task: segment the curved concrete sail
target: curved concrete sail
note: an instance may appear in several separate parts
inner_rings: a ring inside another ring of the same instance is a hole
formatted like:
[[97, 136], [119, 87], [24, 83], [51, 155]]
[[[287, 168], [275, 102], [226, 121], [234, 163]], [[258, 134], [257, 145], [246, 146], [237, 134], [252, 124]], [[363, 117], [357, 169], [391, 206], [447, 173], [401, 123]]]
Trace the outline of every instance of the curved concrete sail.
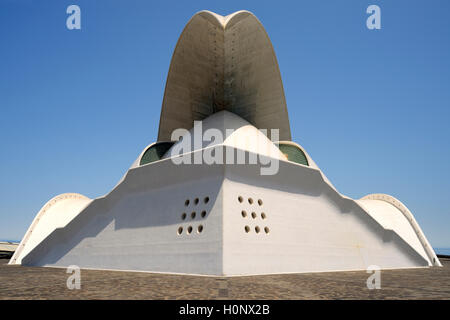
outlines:
[[270, 40], [262, 25], [254, 15], [247, 11], [240, 11], [228, 16], [223, 17], [208, 11], [201, 11], [192, 17], [182, 32], [174, 51], [168, 74], [162, 107], [158, 137], [158, 141], [170, 141], [172, 132], [179, 128], [191, 129], [195, 120], [201, 120], [218, 111], [225, 110], [235, 113], [259, 129], [280, 129], [279, 140], [291, 140], [290, 128], [283, 86], [277, 60]]

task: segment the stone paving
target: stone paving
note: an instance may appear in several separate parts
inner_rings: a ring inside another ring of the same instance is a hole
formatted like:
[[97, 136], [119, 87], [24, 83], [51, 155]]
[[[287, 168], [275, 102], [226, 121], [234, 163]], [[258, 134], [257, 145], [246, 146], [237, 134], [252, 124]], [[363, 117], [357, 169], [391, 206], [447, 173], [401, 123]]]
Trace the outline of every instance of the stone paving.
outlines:
[[324, 273], [292, 274], [238, 277], [213, 277], [174, 275], [134, 272], [87, 270], [81, 270], [81, 290], [69, 290], [65, 284], [69, 276], [65, 269], [55, 268], [12, 266], [6, 264], [8, 260], [0, 259], [0, 299], [450, 299], [450, 260], [442, 259], [443, 267], [395, 270], [385, 270], [381, 272], [381, 290], [367, 290], [366, 283], [369, 274], [363, 271]]

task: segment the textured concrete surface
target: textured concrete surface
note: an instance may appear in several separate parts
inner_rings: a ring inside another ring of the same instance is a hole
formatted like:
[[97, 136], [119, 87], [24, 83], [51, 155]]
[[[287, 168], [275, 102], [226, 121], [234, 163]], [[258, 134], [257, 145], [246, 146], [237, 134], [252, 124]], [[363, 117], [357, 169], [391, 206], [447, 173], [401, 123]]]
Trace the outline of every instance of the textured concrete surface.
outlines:
[[68, 275], [65, 269], [30, 267], [7, 265], [7, 259], [0, 261], [0, 299], [450, 299], [450, 259], [441, 259], [443, 267], [397, 270], [386, 270], [381, 272], [381, 290], [367, 290], [366, 283], [369, 274], [359, 271], [353, 272], [294, 274], [224, 278], [127, 272], [90, 270], [81, 270], [81, 290], [69, 290], [66, 286]]
[[291, 136], [285, 96], [278, 64], [273, 47], [262, 25], [254, 15], [248, 12], [240, 12], [231, 14], [224, 25], [213, 13], [202, 11], [194, 16], [188, 23], [182, 33], [175, 48], [169, 70], [163, 101], [158, 137], [158, 141], [170, 141], [172, 132], [179, 128], [191, 129], [194, 121], [201, 120], [218, 111], [228, 110], [244, 118], [259, 129], [279, 129], [279, 140], [291, 140]]

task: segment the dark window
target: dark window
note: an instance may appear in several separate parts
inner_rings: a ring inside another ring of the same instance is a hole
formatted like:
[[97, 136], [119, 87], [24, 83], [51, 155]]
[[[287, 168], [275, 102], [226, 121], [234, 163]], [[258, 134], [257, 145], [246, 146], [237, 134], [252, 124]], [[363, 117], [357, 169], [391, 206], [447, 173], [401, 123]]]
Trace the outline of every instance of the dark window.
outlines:
[[144, 165], [161, 159], [167, 151], [171, 148], [174, 143], [175, 142], [158, 142], [148, 148], [144, 153], [140, 161], [140, 165]]
[[281, 152], [286, 156], [288, 160], [296, 163], [304, 165], [309, 166], [309, 164], [305, 154], [304, 153], [301, 149], [294, 145], [280, 143], [278, 146]]

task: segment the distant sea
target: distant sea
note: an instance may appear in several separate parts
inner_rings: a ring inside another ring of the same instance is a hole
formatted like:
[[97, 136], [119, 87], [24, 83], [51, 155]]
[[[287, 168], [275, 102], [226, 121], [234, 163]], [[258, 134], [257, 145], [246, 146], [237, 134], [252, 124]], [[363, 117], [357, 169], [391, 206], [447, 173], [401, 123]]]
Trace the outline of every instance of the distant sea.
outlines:
[[436, 254], [446, 255], [450, 255], [450, 248], [432, 248], [435, 250]]
[[0, 242], [8, 242], [19, 243], [20, 241], [21, 240], [16, 240], [4, 239], [0, 239]]

